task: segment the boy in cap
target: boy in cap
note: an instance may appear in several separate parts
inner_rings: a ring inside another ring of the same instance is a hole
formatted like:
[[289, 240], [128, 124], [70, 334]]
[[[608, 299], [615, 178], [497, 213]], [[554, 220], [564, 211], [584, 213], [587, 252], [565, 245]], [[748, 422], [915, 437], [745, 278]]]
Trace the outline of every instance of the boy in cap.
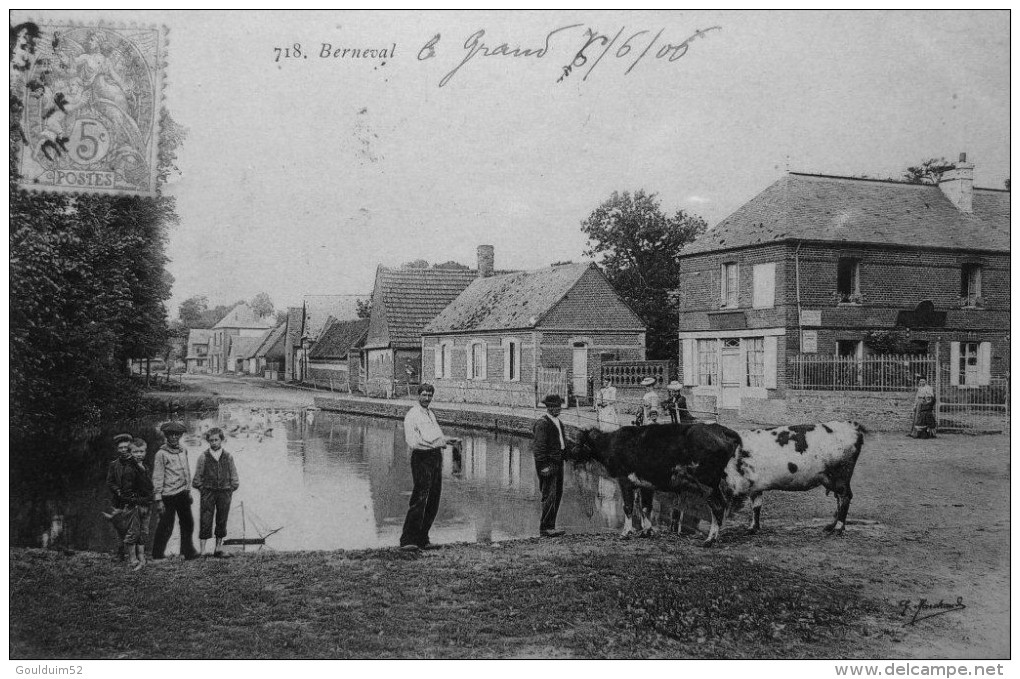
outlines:
[[122, 473], [125, 462], [131, 459], [131, 451], [132, 435], [125, 433], [114, 435], [114, 443], [118, 457], [109, 464], [107, 476], [107, 486], [110, 491], [113, 511], [109, 513], [103, 513], [104, 518], [110, 521], [118, 536], [118, 560], [123, 561], [126, 557], [126, 547], [124, 540], [130, 519], [124, 502], [120, 495]]
[[545, 397], [542, 402], [546, 407], [547, 413], [536, 420], [533, 430], [533, 455], [539, 480], [542, 500], [542, 508], [540, 524], [540, 536], [545, 537], [558, 537], [563, 535], [565, 531], [555, 528], [557, 513], [561, 501], [563, 488], [563, 457], [566, 447], [566, 441], [562, 423], [559, 419], [563, 401], [559, 395], [551, 394]]
[[180, 440], [186, 429], [180, 422], [167, 422], [160, 427], [166, 441], [155, 454], [153, 476], [155, 507], [160, 516], [153, 541], [153, 559], [164, 559], [166, 546], [173, 531], [176, 515], [180, 522], [180, 532], [181, 552], [185, 559], [193, 559], [198, 556], [192, 540], [194, 521], [192, 514], [191, 475], [187, 452], [180, 444]]

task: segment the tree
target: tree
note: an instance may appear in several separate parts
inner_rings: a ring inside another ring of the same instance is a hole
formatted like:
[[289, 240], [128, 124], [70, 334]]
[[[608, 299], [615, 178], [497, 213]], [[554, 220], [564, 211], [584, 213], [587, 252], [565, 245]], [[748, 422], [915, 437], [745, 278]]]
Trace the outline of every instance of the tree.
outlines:
[[930, 158], [922, 162], [919, 166], [908, 167], [903, 176], [908, 183], [938, 185], [943, 174], [950, 170], [955, 169], [955, 164], [951, 163], [944, 158]]
[[371, 311], [372, 307], [371, 303], [371, 299], [358, 299], [356, 303], [357, 307], [356, 314], [359, 319], [366, 319], [371, 317]]
[[678, 210], [671, 218], [664, 215], [656, 194], [639, 190], [632, 194], [615, 192], [581, 223], [581, 230], [589, 238], [585, 256], [597, 257], [607, 277], [624, 300], [644, 321], [648, 328], [646, 339], [647, 354], [650, 359], [677, 359], [679, 353], [678, 312], [668, 297], [680, 284], [679, 254], [682, 248], [704, 232], [708, 225], [701, 217]]
[[274, 305], [269, 295], [265, 292], [261, 292], [254, 296], [250, 303], [252, 309], [259, 318], [273, 314], [274, 310]]
[[461, 264], [455, 261], [451, 260], [443, 263], [432, 264], [432, 269], [460, 270], [470, 270], [469, 266]]
[[203, 314], [208, 310], [208, 298], [203, 295], [198, 295], [189, 298], [182, 302], [179, 307], [178, 318], [183, 325], [188, 328], [198, 328], [203, 319]]
[[429, 268], [429, 264], [427, 260], [422, 259], [419, 259], [403, 263], [400, 268], [409, 269], [425, 269]]

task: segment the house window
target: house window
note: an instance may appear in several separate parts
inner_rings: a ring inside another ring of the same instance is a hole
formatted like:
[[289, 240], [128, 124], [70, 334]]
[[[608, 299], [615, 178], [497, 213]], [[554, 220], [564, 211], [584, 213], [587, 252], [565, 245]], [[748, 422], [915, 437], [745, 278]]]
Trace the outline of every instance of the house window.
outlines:
[[837, 274], [837, 299], [838, 303], [852, 303], [859, 304], [861, 301], [860, 284], [860, 260], [853, 258], [842, 258], [838, 261]]
[[753, 266], [753, 301], [752, 305], [754, 309], [773, 308], [775, 301], [775, 279], [776, 263], [766, 263]]
[[862, 342], [858, 340], [837, 340], [837, 356], [845, 358], [859, 358], [861, 349]]
[[982, 270], [980, 265], [974, 264], [964, 264], [961, 270], [961, 305], [967, 307], [973, 307], [980, 306]]
[[717, 384], [718, 363], [717, 344], [717, 340], [712, 339], [702, 340], [697, 341], [698, 384], [705, 386]]
[[481, 380], [486, 378], [486, 345], [482, 342], [475, 342], [468, 345], [467, 356], [467, 379]]
[[519, 340], [515, 338], [504, 338], [503, 342], [504, 356], [504, 381], [520, 381], [521, 344]]
[[959, 369], [960, 379], [960, 385], [977, 384], [979, 372], [979, 358], [978, 353], [979, 345], [975, 342], [960, 343]]
[[722, 265], [721, 292], [720, 302], [722, 307], [730, 307], [734, 308], [738, 306], [738, 263], [726, 263]]
[[749, 338], [744, 340], [747, 365], [747, 387], [765, 387], [765, 344], [764, 337], [758, 338]]

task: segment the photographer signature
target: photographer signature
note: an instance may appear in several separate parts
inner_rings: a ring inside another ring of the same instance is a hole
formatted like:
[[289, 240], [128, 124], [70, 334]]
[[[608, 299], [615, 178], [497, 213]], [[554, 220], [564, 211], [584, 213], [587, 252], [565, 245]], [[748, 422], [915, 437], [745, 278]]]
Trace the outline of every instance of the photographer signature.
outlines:
[[936, 603], [930, 602], [924, 598], [919, 599], [915, 602], [908, 599], [900, 600], [896, 605], [901, 608], [900, 616], [912, 616], [904, 625], [913, 625], [920, 621], [955, 611], [966, 609], [962, 597], [957, 597], [955, 602], [946, 602], [941, 599]]

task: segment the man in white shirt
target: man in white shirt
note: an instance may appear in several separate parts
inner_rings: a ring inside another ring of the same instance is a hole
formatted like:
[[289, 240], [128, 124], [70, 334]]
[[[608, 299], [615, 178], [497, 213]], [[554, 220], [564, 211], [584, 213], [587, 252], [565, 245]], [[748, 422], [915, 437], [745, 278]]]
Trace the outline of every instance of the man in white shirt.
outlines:
[[410, 409], [404, 419], [405, 440], [411, 452], [411, 464], [413, 489], [400, 541], [401, 550], [412, 551], [429, 547], [429, 531], [438, 511], [442, 485], [442, 451], [444, 446], [455, 439], [445, 436], [439, 426], [434, 413], [429, 408], [435, 389], [431, 384], [421, 384], [418, 391], [418, 404]]

